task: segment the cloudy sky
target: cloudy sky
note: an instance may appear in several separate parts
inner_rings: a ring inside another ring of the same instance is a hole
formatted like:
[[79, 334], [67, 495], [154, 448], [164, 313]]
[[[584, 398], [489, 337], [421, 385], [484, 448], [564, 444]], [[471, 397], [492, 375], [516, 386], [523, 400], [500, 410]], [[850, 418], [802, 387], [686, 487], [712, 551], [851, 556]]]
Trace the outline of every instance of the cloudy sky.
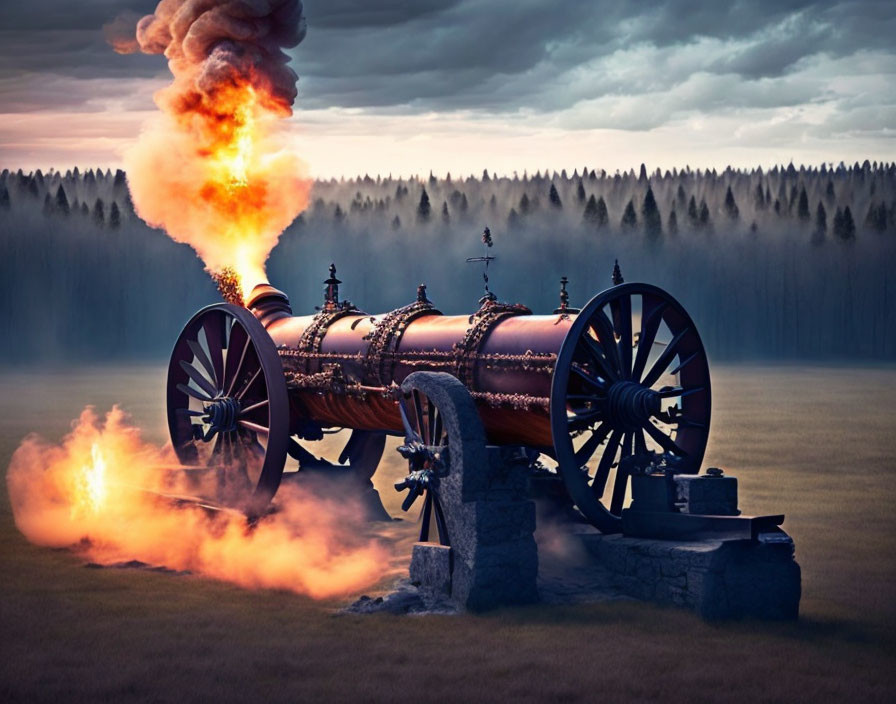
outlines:
[[[314, 175], [450, 173], [456, 174], [590, 167], [626, 169], [646, 161], [650, 167], [760, 165], [896, 159], [896, 4], [893, 0], [852, 2], [793, 2], [788, 0], [625, 2], [621, 0], [413, 0], [305, 0], [308, 36], [290, 55], [301, 82], [290, 133]], [[131, 143], [153, 110], [152, 94], [170, 78], [162, 56], [116, 55], [104, 40], [103, 26], [125, 11], [137, 16], [153, 11], [154, 0], [39, 0], [0, 4], [0, 167], [118, 166], [122, 150]]]

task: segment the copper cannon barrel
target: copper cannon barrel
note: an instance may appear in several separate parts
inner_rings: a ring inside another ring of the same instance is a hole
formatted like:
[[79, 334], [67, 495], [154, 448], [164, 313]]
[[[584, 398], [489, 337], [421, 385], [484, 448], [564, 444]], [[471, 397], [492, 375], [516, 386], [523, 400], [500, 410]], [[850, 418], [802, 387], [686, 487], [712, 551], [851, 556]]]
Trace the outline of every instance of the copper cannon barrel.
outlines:
[[449, 372], [461, 380], [475, 399], [489, 442], [550, 449], [552, 441], [549, 413], [552, 375], [560, 349], [576, 315], [563, 312], [547, 315], [533, 315], [525, 306], [486, 299], [473, 315], [443, 315], [427, 298], [422, 286], [416, 302], [388, 313], [371, 315], [358, 310], [348, 302], [338, 302], [337, 280], [333, 279], [323, 307], [316, 315], [293, 316], [286, 295], [268, 285], [256, 286], [247, 304], [276, 344], [289, 391], [293, 431], [299, 433], [298, 424], [307, 418], [322, 426], [403, 433], [402, 417], [390, 391], [414, 371]]

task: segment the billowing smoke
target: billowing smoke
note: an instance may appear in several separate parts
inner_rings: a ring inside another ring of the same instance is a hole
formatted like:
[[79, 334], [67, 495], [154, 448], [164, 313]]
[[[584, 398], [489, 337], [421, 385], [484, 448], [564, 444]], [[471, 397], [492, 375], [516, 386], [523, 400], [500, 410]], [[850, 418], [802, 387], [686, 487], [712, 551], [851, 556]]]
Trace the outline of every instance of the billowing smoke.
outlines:
[[40, 545], [73, 549], [91, 562], [103, 564], [138, 562], [201, 574], [248, 587], [267, 587], [289, 590], [319, 598], [342, 595], [368, 587], [395, 569], [384, 543], [370, 535], [361, 518], [362, 508], [345, 495], [331, 502], [296, 487], [281, 487], [277, 497], [277, 512], [260, 520], [254, 527], [247, 526], [246, 519], [236, 512], [209, 512], [189, 502], [179, 507], [171, 498], [189, 492], [182, 472], [172, 469], [173, 453], [144, 442], [120, 409], [114, 408], [103, 420], [88, 407], [59, 446], [33, 435], [26, 437], [13, 455], [7, 474], [8, 491], [17, 527], [30, 541]]
[[[244, 290], [265, 279], [264, 264], [279, 235], [307, 205], [310, 184], [301, 161], [283, 145], [282, 119], [290, 116], [296, 95], [297, 76], [287, 64], [289, 58], [283, 49], [296, 46], [306, 34], [302, 7], [300, 0], [161, 0], [154, 13], [138, 20], [135, 41], [143, 53], [164, 55], [175, 80], [154, 98], [162, 112], [146, 125], [137, 143], [124, 155], [135, 211], [151, 225], [164, 228], [175, 240], [191, 244], [213, 274], [229, 267], [236, 271]], [[129, 51], [133, 46], [112, 27], [113, 45], [119, 51]]]

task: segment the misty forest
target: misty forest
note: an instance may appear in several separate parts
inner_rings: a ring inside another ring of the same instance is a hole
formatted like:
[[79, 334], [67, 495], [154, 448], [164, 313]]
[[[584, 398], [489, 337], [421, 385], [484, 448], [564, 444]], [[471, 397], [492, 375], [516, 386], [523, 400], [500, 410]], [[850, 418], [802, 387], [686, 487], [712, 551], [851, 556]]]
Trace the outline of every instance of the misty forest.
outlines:
[[[627, 281], [653, 282], [678, 297], [695, 320], [713, 359], [876, 360], [896, 358], [896, 257], [896, 164], [862, 164], [797, 168], [648, 171], [609, 174], [599, 169], [451, 178], [363, 178], [315, 181], [307, 208], [285, 232], [267, 262], [270, 281], [289, 295], [296, 314], [309, 314], [320, 301], [329, 263], [336, 262], [344, 296], [369, 313], [384, 312], [413, 301], [417, 284], [426, 282], [429, 296], [444, 313], [472, 313], [482, 292], [482, 266], [464, 261], [484, 253], [480, 232], [489, 226], [494, 242], [489, 285], [500, 299], [524, 303], [540, 314], [557, 307], [560, 276], [568, 276], [571, 304], [580, 306], [608, 285], [616, 258]], [[124, 171], [66, 170], [0, 173], [0, 253], [3, 305], [0, 323], [0, 362], [23, 364], [87, 363], [113, 359], [164, 360], [181, 326], [198, 308], [221, 299], [193, 250], [143, 223], [134, 212]]]

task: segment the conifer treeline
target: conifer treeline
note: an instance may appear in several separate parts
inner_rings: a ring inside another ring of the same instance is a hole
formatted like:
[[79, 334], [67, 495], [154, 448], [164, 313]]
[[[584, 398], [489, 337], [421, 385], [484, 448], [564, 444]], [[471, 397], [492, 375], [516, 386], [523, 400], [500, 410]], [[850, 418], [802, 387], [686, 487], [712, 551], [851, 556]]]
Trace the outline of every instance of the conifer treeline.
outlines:
[[[308, 312], [318, 305], [328, 263], [336, 261], [346, 294], [370, 313], [389, 310], [413, 299], [418, 283], [427, 282], [431, 297], [445, 313], [470, 313], [481, 293], [481, 274], [463, 261], [479, 253], [481, 229], [489, 225], [495, 240], [492, 286], [503, 300], [520, 301], [541, 312], [556, 308], [559, 277], [568, 276], [572, 304], [579, 305], [606, 286], [613, 260], [619, 257], [626, 278], [662, 285], [686, 305], [714, 358], [895, 358], [896, 346], [896, 165], [864, 162], [851, 165], [715, 171], [685, 170], [608, 173], [597, 169], [501, 176], [486, 172], [477, 177], [371, 178], [315, 181], [309, 207], [283, 235], [267, 263], [271, 282], [288, 292], [296, 312]], [[133, 212], [124, 172], [73, 169], [67, 172], [0, 172], [0, 296], [9, 303], [0, 311], [0, 361], [87, 360], [140, 357], [162, 359], [188, 316], [217, 297], [194, 252], [145, 225]]]

